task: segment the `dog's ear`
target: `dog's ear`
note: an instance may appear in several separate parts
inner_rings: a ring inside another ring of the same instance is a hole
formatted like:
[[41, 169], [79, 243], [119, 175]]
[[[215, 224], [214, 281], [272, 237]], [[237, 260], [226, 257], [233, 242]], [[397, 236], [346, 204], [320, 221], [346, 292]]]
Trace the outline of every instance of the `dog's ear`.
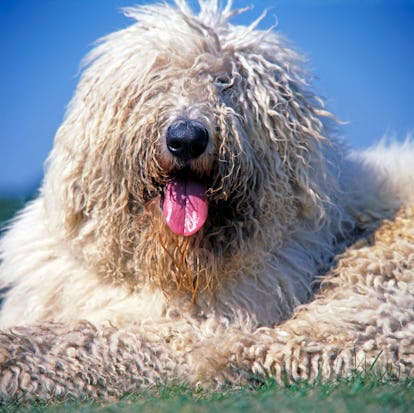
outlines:
[[259, 141], [252, 143], [257, 146], [260, 153], [273, 157], [273, 163], [279, 174], [284, 174], [291, 187], [289, 192], [296, 197], [299, 211], [315, 220], [315, 215], [320, 216], [325, 215], [324, 209], [329, 202], [328, 187], [330, 183], [324, 182], [329, 178], [326, 172], [327, 167], [325, 159], [326, 148], [331, 144], [325, 135], [325, 126], [333, 116], [325, 109], [321, 100], [312, 93], [306, 73], [302, 68], [303, 63], [300, 56], [283, 43], [278, 35], [269, 32], [251, 51], [248, 50], [238, 54], [237, 63], [244, 83], [241, 108], [243, 117], [252, 125], [256, 135], [260, 135]]
[[83, 181], [83, 176], [81, 164], [85, 162], [79, 161], [79, 156], [67, 147], [61, 145], [57, 137], [55, 145], [46, 163], [45, 178], [43, 189], [47, 211], [49, 216], [49, 220], [53, 226], [62, 228], [65, 234], [74, 234], [83, 220], [86, 214], [88, 192]]
[[65, 212], [64, 221], [65, 226], [67, 230], [71, 233], [75, 231], [84, 220], [86, 215], [86, 210], [87, 198], [85, 189], [81, 186], [79, 182], [74, 181], [67, 186], [63, 194], [65, 197], [67, 208]]

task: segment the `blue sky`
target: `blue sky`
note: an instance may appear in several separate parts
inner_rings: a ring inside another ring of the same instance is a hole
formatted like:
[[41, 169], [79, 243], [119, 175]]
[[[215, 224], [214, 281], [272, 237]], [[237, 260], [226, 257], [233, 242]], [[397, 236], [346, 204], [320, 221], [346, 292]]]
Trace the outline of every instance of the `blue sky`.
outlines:
[[[343, 127], [344, 138], [351, 148], [362, 148], [373, 144], [385, 134], [395, 134], [401, 141], [414, 127], [414, 0], [234, 0], [236, 6], [255, 5], [253, 10], [236, 19], [235, 23], [246, 23], [257, 17], [263, 8], [269, 8], [269, 14], [261, 24], [263, 28], [278, 22], [277, 30], [286, 35], [309, 59], [309, 67], [316, 76], [315, 90], [324, 97], [329, 108], [348, 124]], [[62, 120], [65, 108], [75, 89], [79, 73], [79, 63], [97, 38], [128, 25], [129, 21], [120, 12], [120, 8], [143, 2], [123, 0], [0, 0], [0, 195], [22, 195], [33, 189], [41, 181], [44, 160], [51, 149], [55, 132]]]

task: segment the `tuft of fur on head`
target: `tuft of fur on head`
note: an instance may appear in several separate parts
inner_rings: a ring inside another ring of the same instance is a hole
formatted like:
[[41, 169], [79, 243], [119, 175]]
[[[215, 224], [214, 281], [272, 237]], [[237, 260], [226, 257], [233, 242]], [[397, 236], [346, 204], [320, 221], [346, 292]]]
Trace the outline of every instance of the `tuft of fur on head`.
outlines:
[[[197, 291], [214, 288], [237, 275], [241, 268], [262, 265], [294, 231], [303, 228], [315, 231], [328, 224], [333, 210], [335, 186], [324, 157], [329, 144], [323, 136], [324, 123], [330, 115], [309, 89], [307, 76], [300, 67], [301, 60], [277, 33], [257, 29], [257, 22], [247, 27], [231, 25], [229, 19], [243, 10], [232, 10], [230, 1], [222, 11], [215, 1], [200, 1], [200, 15], [194, 15], [185, 2], [178, 0], [175, 7], [167, 5], [127, 8], [126, 14], [137, 21], [132, 26], [103, 38], [86, 60], [86, 67], [63, 124], [58, 132], [53, 150], [49, 159], [43, 192], [47, 209], [51, 212], [51, 226], [79, 259], [111, 282], [128, 283], [135, 289], [151, 283], [167, 292], [180, 291], [190, 294], [193, 300]], [[208, 219], [200, 231], [188, 238], [173, 234], [164, 221], [160, 205], [166, 185], [171, 177], [185, 173], [207, 185]], [[196, 159], [181, 164], [169, 153], [165, 143], [166, 130], [172, 121], [184, 116], [202, 123], [208, 131], [209, 142], [205, 152]]]

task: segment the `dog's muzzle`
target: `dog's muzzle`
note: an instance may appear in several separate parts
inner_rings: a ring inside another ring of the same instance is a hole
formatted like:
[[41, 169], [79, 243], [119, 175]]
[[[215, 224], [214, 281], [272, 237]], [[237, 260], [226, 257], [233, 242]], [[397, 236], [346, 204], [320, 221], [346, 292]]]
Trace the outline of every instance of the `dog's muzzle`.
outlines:
[[180, 160], [187, 161], [197, 158], [203, 154], [207, 147], [209, 139], [209, 135], [207, 130], [202, 123], [198, 122], [199, 121], [183, 118], [179, 118], [167, 128], [166, 139], [167, 148], [174, 157]]
[[166, 134], [166, 145], [169, 151], [176, 160], [180, 167], [172, 173], [169, 180], [165, 186], [161, 203], [162, 208], [165, 221], [171, 231], [178, 235], [185, 236], [189, 236], [194, 234], [202, 228], [208, 217], [207, 188], [207, 183], [201, 178], [195, 174], [189, 166], [191, 162], [202, 155], [206, 151], [209, 141], [209, 134], [207, 129], [201, 122], [185, 118], [177, 118], [168, 128]]

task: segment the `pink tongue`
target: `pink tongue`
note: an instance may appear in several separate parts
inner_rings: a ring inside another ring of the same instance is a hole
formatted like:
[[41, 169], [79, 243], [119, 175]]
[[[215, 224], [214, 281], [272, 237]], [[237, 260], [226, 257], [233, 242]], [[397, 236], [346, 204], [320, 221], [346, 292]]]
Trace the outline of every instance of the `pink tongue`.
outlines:
[[185, 236], [189, 236], [197, 232], [204, 224], [208, 215], [208, 208], [206, 198], [206, 187], [199, 182], [189, 179], [181, 179], [175, 178], [168, 183], [165, 189], [163, 208], [164, 217], [171, 231], [179, 235]]

